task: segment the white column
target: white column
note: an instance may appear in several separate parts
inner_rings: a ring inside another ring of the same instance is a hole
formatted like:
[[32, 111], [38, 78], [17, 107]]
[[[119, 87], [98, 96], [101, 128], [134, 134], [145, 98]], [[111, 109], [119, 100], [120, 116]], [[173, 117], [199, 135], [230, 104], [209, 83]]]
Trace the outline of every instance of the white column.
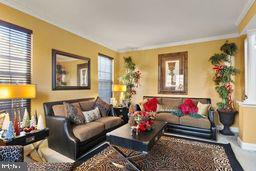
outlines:
[[246, 64], [245, 69], [246, 70], [245, 83], [246, 94], [248, 98], [244, 101], [244, 104], [256, 105], [256, 30], [252, 30], [254, 31], [249, 31], [247, 35], [247, 42], [248, 48], [246, 52], [247, 52], [247, 55], [244, 56], [248, 58], [244, 60], [246, 61], [245, 64]]

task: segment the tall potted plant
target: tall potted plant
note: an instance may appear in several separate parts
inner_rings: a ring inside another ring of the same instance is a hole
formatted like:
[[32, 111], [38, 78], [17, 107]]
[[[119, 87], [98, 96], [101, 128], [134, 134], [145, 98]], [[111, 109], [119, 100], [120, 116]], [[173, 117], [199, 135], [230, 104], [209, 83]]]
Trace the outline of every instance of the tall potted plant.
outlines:
[[124, 94], [125, 97], [124, 97], [126, 101], [128, 106], [131, 102], [131, 100], [132, 96], [136, 94], [136, 88], [139, 87], [140, 77], [141, 79], [141, 73], [136, 67], [135, 63], [133, 62], [131, 57], [124, 57], [124, 63], [125, 73], [120, 79], [122, 83], [126, 85], [126, 89], [127, 89], [125, 93]]
[[234, 80], [233, 76], [237, 74], [238, 70], [232, 65], [232, 59], [236, 55], [237, 51], [237, 47], [235, 43], [229, 43], [228, 41], [223, 45], [220, 47], [221, 53], [217, 54], [214, 54], [209, 60], [214, 67], [213, 66], [214, 73], [213, 82], [214, 80], [216, 86], [215, 88], [221, 99], [221, 101], [217, 103], [217, 110], [219, 114], [221, 123], [225, 126], [224, 127], [220, 132], [225, 135], [233, 135], [233, 134], [230, 130], [230, 126], [232, 125], [234, 121], [235, 115], [237, 112], [234, 106], [234, 103], [232, 95], [233, 93], [233, 86]]

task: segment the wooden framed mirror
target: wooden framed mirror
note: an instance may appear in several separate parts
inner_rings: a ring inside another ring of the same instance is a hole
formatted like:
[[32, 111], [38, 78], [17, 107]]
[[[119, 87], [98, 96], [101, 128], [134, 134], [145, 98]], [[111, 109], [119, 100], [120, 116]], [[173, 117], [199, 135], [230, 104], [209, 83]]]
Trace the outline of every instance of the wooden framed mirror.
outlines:
[[80, 56], [61, 51], [54, 49], [52, 49], [52, 90], [75, 90], [86, 89], [90, 89], [91, 80], [90, 79], [90, 58]]

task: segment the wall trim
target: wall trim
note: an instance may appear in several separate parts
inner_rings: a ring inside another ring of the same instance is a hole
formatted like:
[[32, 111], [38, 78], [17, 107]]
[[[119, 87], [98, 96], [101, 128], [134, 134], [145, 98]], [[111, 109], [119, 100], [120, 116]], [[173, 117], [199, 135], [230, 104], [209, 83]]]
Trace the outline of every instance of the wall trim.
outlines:
[[239, 138], [241, 137], [237, 137], [237, 141], [239, 145], [242, 149], [252, 151], [256, 151], [256, 144], [248, 143], [244, 142]]
[[230, 130], [235, 133], [239, 133], [239, 128], [237, 127], [230, 127]]
[[244, 7], [241, 13], [237, 19], [235, 24], [238, 26], [242, 21], [248, 12], [251, 7], [255, 1], [256, 0], [249, 0]]
[[185, 45], [196, 43], [208, 42], [209, 41], [219, 40], [231, 38], [236, 38], [240, 36], [238, 33], [233, 33], [231, 34], [220, 35], [214, 36], [201, 38], [188, 40], [182, 41], [180, 41], [168, 43], [156, 45], [142, 47], [138, 48], [126, 49], [122, 50], [118, 50], [118, 52], [129, 52], [143, 50], [155, 49], [160, 48], [176, 46]]
[[96, 44], [100, 45], [113, 51], [119, 52], [118, 51], [118, 50], [113, 47], [111, 47], [104, 44], [106, 43], [97, 40], [97, 37], [93, 36], [89, 36], [87, 33], [85, 36], [85, 34], [70, 28], [71, 27], [67, 25], [62, 21], [56, 21], [50, 16], [46, 14], [43, 14], [47, 16], [43, 17], [42, 16], [39, 12], [38, 12], [34, 10], [34, 9], [24, 5], [17, 1], [1, 0], [0, 1], [0, 3], [2, 3], [5, 5], [15, 9], [21, 12], [26, 14], [43, 21], [47, 23], [73, 34], [77, 36], [92, 42]]
[[[147, 46], [135, 48], [121, 49], [116, 49], [112, 47], [106, 45], [102, 42], [97, 40], [97, 38], [88, 35], [80, 36], [84, 34], [77, 31], [75, 31], [71, 29], [61, 21], [56, 22], [52, 17], [48, 16], [47, 17], [43, 17], [36, 11], [26, 6], [25, 6], [18, 2], [13, 2], [6, 0], [0, 0], [0, 2], [4, 3], [4, 4], [9, 6], [22, 12], [30, 15], [36, 18], [40, 19], [57, 27], [67, 31], [85, 39], [86, 39], [109, 49], [120, 53], [127, 52], [137, 51], [142, 50], [146, 50], [160, 48], [175, 46], [185, 45], [189, 44], [205, 42], [217, 40], [232, 38], [236, 38], [240, 36], [240, 34], [236, 33], [227, 34], [223, 35], [209, 36], [210, 37], [197, 38], [189, 40], [180, 41], [167, 43], [153, 45], [151, 46]], [[255, 1], [256, 0], [251, 0], [249, 1], [253, 4], [251, 1]], [[247, 4], [246, 7], [248, 6]]]

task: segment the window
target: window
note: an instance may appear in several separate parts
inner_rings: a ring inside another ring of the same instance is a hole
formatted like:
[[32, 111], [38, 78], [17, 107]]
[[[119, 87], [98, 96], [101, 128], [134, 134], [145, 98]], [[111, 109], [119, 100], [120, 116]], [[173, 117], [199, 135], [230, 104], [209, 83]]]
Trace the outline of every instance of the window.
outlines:
[[98, 77], [99, 83], [98, 90], [100, 99], [101, 98], [105, 101], [109, 103], [112, 96], [112, 90], [113, 78], [112, 73], [113, 65], [113, 61], [111, 58], [101, 55], [99, 55], [98, 60]]
[[[31, 84], [31, 37], [32, 31], [12, 24], [5, 22], [0, 20], [0, 83], [11, 84]], [[0, 100], [0, 110], [8, 110], [11, 114], [12, 104], [12, 100]], [[15, 106], [19, 106], [16, 104], [20, 104], [24, 107], [30, 110], [30, 100], [15, 100], [13, 104]]]

